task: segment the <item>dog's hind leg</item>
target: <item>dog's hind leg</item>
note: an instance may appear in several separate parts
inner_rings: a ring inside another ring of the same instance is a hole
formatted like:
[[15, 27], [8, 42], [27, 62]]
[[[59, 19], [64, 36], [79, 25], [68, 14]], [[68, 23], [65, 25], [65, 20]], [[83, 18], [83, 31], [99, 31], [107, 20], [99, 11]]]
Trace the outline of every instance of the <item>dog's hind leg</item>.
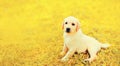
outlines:
[[85, 61], [89, 61], [90, 63], [94, 60], [96, 59], [96, 55], [99, 49], [94, 50], [96, 49], [94, 48], [89, 48], [88, 50], [90, 57], [91, 58], [85, 59]]

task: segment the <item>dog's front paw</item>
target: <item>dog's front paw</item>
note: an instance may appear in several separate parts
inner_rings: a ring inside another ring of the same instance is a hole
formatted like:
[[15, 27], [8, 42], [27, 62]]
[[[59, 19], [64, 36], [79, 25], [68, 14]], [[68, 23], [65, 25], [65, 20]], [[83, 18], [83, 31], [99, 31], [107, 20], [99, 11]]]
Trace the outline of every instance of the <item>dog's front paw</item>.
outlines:
[[61, 62], [65, 62], [69, 60], [68, 58], [63, 57], [61, 60]]

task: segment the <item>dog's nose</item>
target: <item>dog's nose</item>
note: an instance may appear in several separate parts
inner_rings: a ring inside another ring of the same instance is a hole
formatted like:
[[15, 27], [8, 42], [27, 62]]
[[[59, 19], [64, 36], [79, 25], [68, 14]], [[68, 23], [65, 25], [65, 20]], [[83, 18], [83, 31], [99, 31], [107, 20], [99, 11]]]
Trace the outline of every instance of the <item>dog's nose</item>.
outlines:
[[70, 33], [68, 32], [70, 32], [70, 28], [66, 28], [66, 32]]

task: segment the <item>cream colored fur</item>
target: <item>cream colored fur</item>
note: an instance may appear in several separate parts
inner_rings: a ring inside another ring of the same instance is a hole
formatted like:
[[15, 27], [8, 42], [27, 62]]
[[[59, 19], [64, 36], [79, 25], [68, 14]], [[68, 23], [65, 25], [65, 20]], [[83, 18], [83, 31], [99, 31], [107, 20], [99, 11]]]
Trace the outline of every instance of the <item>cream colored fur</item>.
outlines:
[[[63, 49], [61, 53], [61, 55], [66, 55], [60, 60], [63, 62], [68, 61], [70, 57], [75, 53], [73, 52], [79, 52], [77, 53], [85, 52], [87, 49], [90, 55], [90, 58], [85, 59], [85, 61], [89, 61], [89, 62], [93, 61], [96, 57], [97, 52], [102, 48], [106, 48], [110, 46], [109, 44], [103, 44], [98, 41], [94, 38], [86, 35], [81, 31], [79, 20], [74, 17], [71, 16], [66, 18], [65, 19], [63, 23], [63, 27], [62, 25], [64, 32], [64, 36], [63, 34], [64, 38], [64, 44]], [[70, 33], [68, 33], [66, 32], [66, 28], [70, 28]], [[76, 25], [71, 25], [74, 23]]]

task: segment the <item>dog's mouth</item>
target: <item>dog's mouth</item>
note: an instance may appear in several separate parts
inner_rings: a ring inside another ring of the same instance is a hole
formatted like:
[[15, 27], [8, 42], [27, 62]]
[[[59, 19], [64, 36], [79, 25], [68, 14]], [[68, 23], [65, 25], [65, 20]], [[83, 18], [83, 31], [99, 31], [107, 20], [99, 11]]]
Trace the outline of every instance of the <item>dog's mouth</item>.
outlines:
[[66, 28], [66, 32], [69, 33], [70, 33], [70, 28]]

